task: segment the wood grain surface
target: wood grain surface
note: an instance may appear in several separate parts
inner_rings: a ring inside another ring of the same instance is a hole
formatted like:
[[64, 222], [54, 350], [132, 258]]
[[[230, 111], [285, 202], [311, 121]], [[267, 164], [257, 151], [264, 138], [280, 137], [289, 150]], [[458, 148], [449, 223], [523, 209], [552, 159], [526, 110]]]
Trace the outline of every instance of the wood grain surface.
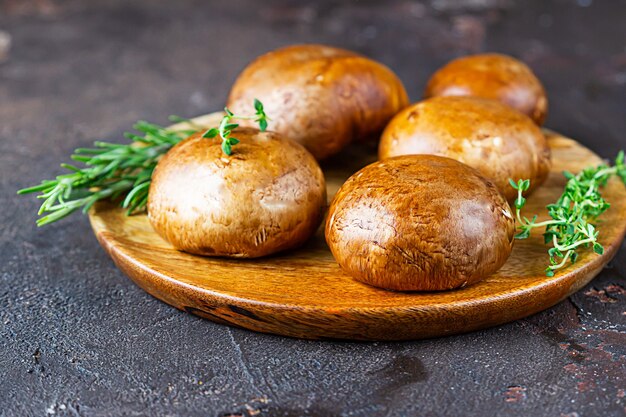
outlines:
[[[599, 256], [590, 251], [582, 253], [577, 263], [564, 269], [551, 278], [545, 276], [544, 269], [549, 259], [540, 230], [524, 241], [517, 241], [510, 258], [498, 272], [479, 283], [460, 290], [432, 293], [409, 293], [385, 291], [362, 284], [342, 272], [325, 244], [322, 227], [308, 244], [299, 250], [257, 260], [235, 260], [194, 256], [175, 250], [153, 231], [145, 215], [127, 217], [122, 209], [108, 202], [95, 205], [90, 214], [91, 225], [100, 243], [124, 272], [148, 293], [175, 307], [217, 322], [263, 332], [310, 339], [399, 340], [426, 338], [471, 331], [519, 319], [552, 306], [588, 283], [613, 256], [623, 239], [626, 228], [626, 192], [619, 180], [611, 180], [603, 193], [612, 205], [598, 223], [601, 243], [605, 246], [605, 255]], [[586, 166], [601, 163], [600, 157], [575, 141], [551, 132], [546, 132], [553, 152], [553, 167], [547, 182], [529, 198], [525, 213], [539, 213], [542, 220], [547, 217], [545, 205], [559, 197], [565, 182], [561, 172], [565, 170], [576, 172]], [[349, 175], [375, 159], [375, 148], [366, 148], [351, 148], [324, 166], [330, 199]], [[197, 124], [213, 124], [222, 114], [216, 113], [195, 119]]]

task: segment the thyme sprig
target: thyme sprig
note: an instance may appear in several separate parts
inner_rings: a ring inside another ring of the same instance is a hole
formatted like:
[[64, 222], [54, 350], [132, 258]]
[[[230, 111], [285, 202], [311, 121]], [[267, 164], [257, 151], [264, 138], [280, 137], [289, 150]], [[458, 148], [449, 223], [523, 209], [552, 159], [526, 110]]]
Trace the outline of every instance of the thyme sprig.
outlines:
[[[99, 200], [123, 198], [121, 205], [130, 214], [145, 211], [152, 174], [160, 158], [179, 142], [193, 134], [207, 129], [186, 119], [171, 115], [170, 120], [174, 122], [187, 122], [187, 128], [180, 130], [174, 130], [140, 120], [133, 127], [137, 132], [123, 134], [132, 143], [120, 144], [101, 141], [94, 142], [94, 148], [80, 148], [75, 150], [70, 158], [83, 166], [64, 163], [60, 166], [69, 171], [51, 180], [44, 180], [38, 185], [19, 190], [17, 194], [41, 193], [36, 197], [43, 200], [38, 212], [39, 218], [36, 223], [41, 226], [55, 222], [79, 210], [86, 212]], [[209, 137], [206, 133], [216, 130], [222, 139], [222, 150], [229, 156], [232, 152], [232, 146], [238, 142], [230, 133], [239, 125], [230, 123], [231, 119], [251, 119], [257, 122], [261, 130], [267, 129], [267, 119], [260, 101], [255, 100], [255, 115], [249, 117], [237, 116], [225, 108], [226, 114], [217, 129], [210, 129], [202, 136]]]
[[230, 122], [234, 119], [245, 120], [253, 120], [257, 122], [261, 131], [265, 131], [268, 125], [268, 121], [269, 119], [265, 113], [263, 105], [258, 99], [254, 99], [255, 116], [235, 116], [227, 107], [223, 108], [226, 114], [222, 120], [218, 128], [211, 128], [205, 131], [202, 137], [207, 138], [213, 138], [219, 135], [222, 141], [221, 149], [227, 155], [231, 155], [233, 146], [239, 143], [238, 139], [231, 136], [232, 131], [237, 128], [239, 124]]
[[611, 206], [601, 195], [601, 189], [611, 177], [617, 175], [626, 185], [626, 169], [624, 152], [620, 151], [612, 167], [605, 164], [586, 168], [576, 175], [566, 171], [562, 174], [568, 179], [563, 193], [556, 202], [547, 206], [548, 213], [552, 220], [537, 222], [538, 215], [534, 215], [531, 219], [521, 215], [521, 210], [527, 201], [522, 194], [530, 187], [529, 179], [515, 181], [509, 180], [512, 187], [518, 191], [518, 195], [515, 201], [516, 215], [518, 227], [517, 239], [525, 239], [529, 237], [532, 229], [545, 227], [544, 238], [545, 243], [553, 245], [548, 251], [550, 262], [545, 271], [547, 276], [553, 276], [556, 270], [562, 268], [567, 264], [568, 260], [572, 263], [576, 262], [580, 249], [591, 247], [595, 253], [601, 254], [605, 251], [598, 239], [598, 232], [593, 222]]

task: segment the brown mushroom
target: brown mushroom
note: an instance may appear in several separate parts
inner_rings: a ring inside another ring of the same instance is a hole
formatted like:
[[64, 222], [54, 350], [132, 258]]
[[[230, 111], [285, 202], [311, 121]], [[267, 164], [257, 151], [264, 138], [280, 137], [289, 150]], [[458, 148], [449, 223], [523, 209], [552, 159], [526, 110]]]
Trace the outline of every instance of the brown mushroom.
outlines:
[[434, 73], [428, 83], [424, 94], [425, 98], [437, 96], [474, 96], [498, 100], [529, 116], [539, 125], [543, 124], [547, 113], [548, 102], [544, 87], [529, 67], [522, 62], [512, 57], [500, 54], [490, 53], [462, 57], [452, 61]]
[[221, 151], [220, 140], [202, 138], [200, 134], [196, 134], [172, 148], [157, 165], [149, 192], [148, 213], [151, 224], [160, 235], [178, 249], [195, 254], [249, 258], [259, 257], [299, 246], [313, 234], [321, 222], [326, 204], [326, 193], [324, 176], [315, 159], [300, 145], [272, 132], [263, 132], [250, 128], [238, 128], [233, 133], [241, 142], [234, 147], [231, 157]]
[[337, 262], [351, 277], [371, 285], [394, 290], [417, 290], [424, 291], [453, 289], [477, 282], [499, 269], [511, 253], [515, 226], [509, 205], [494, 185], [472, 168], [452, 159], [430, 155], [409, 155], [373, 163], [350, 177], [337, 193], [330, 207], [325, 231], [327, 242]]
[[295, 45], [276, 50], [261, 56], [246, 67], [233, 85], [226, 105], [237, 114], [253, 114], [252, 102], [256, 98], [263, 102], [267, 114], [271, 120], [271, 129], [303, 145], [319, 160], [323, 159], [338, 152], [351, 141], [378, 136], [392, 116], [408, 104], [408, 98], [402, 83], [390, 69], [379, 63], [350, 51], [321, 45]]
[[531, 179], [531, 185], [528, 194], [545, 180], [549, 172], [551, 164], [551, 153], [544, 135], [540, 128], [528, 117], [496, 101], [474, 97], [449, 97], [432, 98], [415, 104], [407, 108], [394, 117], [383, 133], [379, 146], [379, 158], [384, 159], [400, 155], [413, 154], [432, 154], [444, 156], [458, 160], [479, 170], [483, 175], [492, 180], [511, 202], [518, 193], [509, 184], [508, 180]]

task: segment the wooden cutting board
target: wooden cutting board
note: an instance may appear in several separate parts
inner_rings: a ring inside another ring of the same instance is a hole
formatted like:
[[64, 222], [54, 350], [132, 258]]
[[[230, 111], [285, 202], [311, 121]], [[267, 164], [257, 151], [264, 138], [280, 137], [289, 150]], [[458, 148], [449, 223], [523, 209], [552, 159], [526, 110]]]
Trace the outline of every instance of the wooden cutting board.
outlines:
[[[512, 254], [500, 271], [481, 282], [463, 289], [445, 292], [418, 293], [385, 291], [360, 283], [342, 272], [325, 244], [322, 227], [306, 247], [275, 256], [253, 260], [235, 260], [195, 256], [175, 250], [152, 230], [146, 215], [126, 216], [124, 210], [108, 202], [97, 204], [90, 213], [91, 224], [99, 241], [120, 269], [149, 294], [175, 307], [216, 322], [262, 332], [309, 339], [394, 340], [427, 338], [471, 331], [519, 319], [551, 307], [588, 283], [614, 255], [622, 242], [626, 229], [626, 191], [619, 180], [613, 179], [602, 193], [613, 206], [601, 217], [598, 228], [605, 251], [601, 256], [586, 250], [576, 262], [550, 278], [543, 273], [549, 259], [540, 230], [526, 240], [516, 242]], [[601, 163], [600, 158], [584, 146], [553, 132], [546, 132], [553, 152], [553, 169], [546, 183], [530, 197], [524, 212], [547, 218], [545, 205], [558, 199], [565, 183], [562, 170], [577, 172], [584, 167]], [[375, 160], [375, 149], [355, 145], [340, 156], [324, 165], [330, 200], [344, 180], [358, 169]], [[214, 125], [222, 118], [220, 112], [193, 119], [199, 125]]]

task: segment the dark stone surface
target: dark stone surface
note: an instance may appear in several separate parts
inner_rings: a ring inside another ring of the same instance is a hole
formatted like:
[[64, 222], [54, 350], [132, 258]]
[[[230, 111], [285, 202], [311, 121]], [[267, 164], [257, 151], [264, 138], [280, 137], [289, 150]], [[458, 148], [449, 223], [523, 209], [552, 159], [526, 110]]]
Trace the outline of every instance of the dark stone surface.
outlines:
[[317, 41], [355, 49], [391, 65], [405, 82], [414, 100], [418, 98], [429, 74], [455, 55], [491, 49], [517, 55], [529, 63], [546, 84], [552, 105], [548, 126], [576, 138], [606, 158], [626, 146], [626, 2], [622, 0], [499, 1], [495, 0], [435, 0], [425, 4], [407, 1], [291, 1], [101, 1], [0, 0], [0, 283], [0, 416], [146, 416], [465, 416], [624, 416], [626, 403], [626, 252], [625, 248], [591, 285], [555, 307], [528, 319], [476, 333], [440, 339], [402, 343], [347, 343], [294, 340], [225, 327], [182, 313], [148, 296], [118, 271], [97, 244], [83, 215], [39, 230], [33, 225], [37, 201], [13, 195], [16, 189], [51, 176], [72, 149], [102, 137], [113, 139], [138, 118], [164, 123], [170, 113], [191, 116], [220, 108], [238, 71], [257, 54], [288, 43]]

